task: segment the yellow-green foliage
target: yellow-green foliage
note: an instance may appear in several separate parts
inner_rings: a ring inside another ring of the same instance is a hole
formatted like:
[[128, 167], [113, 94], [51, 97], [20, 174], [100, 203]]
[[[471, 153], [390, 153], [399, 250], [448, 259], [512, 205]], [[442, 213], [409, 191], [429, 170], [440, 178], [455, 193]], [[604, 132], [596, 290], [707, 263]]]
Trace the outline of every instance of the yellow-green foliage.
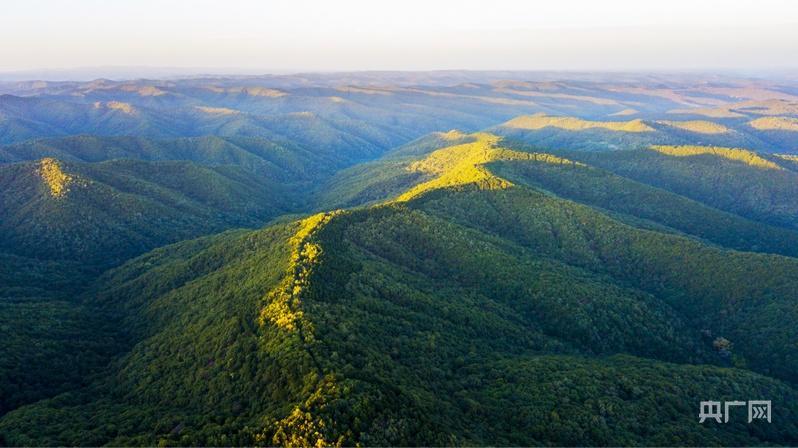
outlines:
[[798, 131], [798, 118], [786, 117], [762, 117], [749, 122], [750, 126], [756, 129], [761, 130]]
[[153, 86], [146, 86], [140, 89], [139, 89], [138, 93], [143, 96], [160, 96], [166, 94], [166, 92]]
[[332, 375], [327, 375], [318, 385], [316, 389], [304, 403], [295, 407], [288, 416], [276, 422], [274, 434], [270, 442], [264, 434], [256, 437], [257, 444], [290, 447], [341, 447], [344, 442], [344, 435], [336, 435], [330, 423], [322, 417], [331, 401], [340, 397], [341, 389]]
[[790, 115], [798, 114], [798, 102], [784, 99], [774, 99], [748, 101], [730, 106], [738, 110], [743, 110], [748, 113], [753, 113], [765, 116]]
[[274, 98], [288, 95], [284, 92], [279, 90], [269, 88], [261, 87], [245, 87], [241, 89], [241, 92], [251, 96], [272, 97]]
[[301, 296], [308, 282], [308, 278], [322, 251], [321, 246], [311, 241], [311, 236], [322, 226], [339, 212], [318, 213], [297, 223], [299, 228], [289, 242], [291, 246], [290, 262], [283, 280], [267, 294], [266, 300], [267, 304], [260, 313], [259, 321], [262, 326], [267, 322], [287, 331], [296, 331], [300, 322], [303, 326], [302, 337], [308, 342], [313, 339], [312, 330], [309, 323], [302, 320], [304, 315], [301, 309]]
[[690, 121], [658, 121], [658, 123], [692, 132], [706, 134], [721, 134], [730, 132], [730, 129], [718, 123], [702, 120], [694, 120]]
[[590, 121], [572, 117], [559, 117], [537, 114], [535, 115], [518, 117], [506, 122], [503, 126], [511, 128], [520, 129], [538, 130], [547, 127], [553, 127], [567, 130], [578, 131], [593, 129], [604, 129], [614, 131], [635, 133], [650, 132], [655, 130], [639, 119], [627, 121]]
[[755, 152], [743, 149], [702, 146], [655, 146], [649, 148], [663, 154], [680, 157], [703, 155], [707, 154], [741, 162], [759, 168], [780, 170], [783, 169], [776, 164], [759, 156]]
[[473, 184], [482, 189], [503, 189], [512, 186], [510, 182], [491, 173], [484, 165], [490, 162], [509, 160], [534, 160], [548, 163], [581, 165], [581, 164], [548, 154], [515, 151], [499, 147], [499, 137], [488, 133], [476, 133], [474, 142], [452, 146], [435, 151], [426, 158], [409, 165], [407, 169], [411, 171], [425, 173], [436, 177], [428, 181], [415, 186], [398, 197], [396, 201], [405, 201], [416, 197], [425, 192], [436, 189]]
[[69, 186], [72, 182], [74, 178], [63, 172], [58, 162], [52, 158], [45, 158], [40, 161], [39, 167], [37, 171], [48, 188], [49, 188], [51, 196], [57, 198], [63, 197], [69, 190]]

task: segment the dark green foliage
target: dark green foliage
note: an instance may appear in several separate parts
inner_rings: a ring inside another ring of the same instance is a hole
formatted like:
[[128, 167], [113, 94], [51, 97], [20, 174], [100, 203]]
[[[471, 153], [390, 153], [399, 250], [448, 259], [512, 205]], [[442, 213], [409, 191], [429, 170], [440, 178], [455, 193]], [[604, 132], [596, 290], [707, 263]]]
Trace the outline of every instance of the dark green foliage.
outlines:
[[[667, 111], [702, 104], [691, 95], [732, 102], [738, 98], [674, 80], [664, 97], [661, 82], [644, 82], [653, 91], [623, 92], [626, 81], [502, 82], [506, 74], [482, 75], [466, 84], [463, 74], [344, 74], [147, 81], [0, 85], [16, 95], [0, 95], [0, 144], [0, 207], [0, 445], [296, 445], [798, 445], [798, 257], [798, 177], [793, 161], [767, 154], [759, 167], [713, 155], [675, 157], [645, 148], [652, 144], [720, 145], [789, 153], [792, 134], [759, 132], [746, 124], [761, 110], [738, 108], [740, 117], [709, 119], [730, 129], [720, 134], [693, 133], [659, 121], [685, 118]], [[429, 165], [410, 166], [439, 149], [472, 141], [477, 137], [445, 129], [477, 130], [534, 111], [604, 121], [639, 118], [654, 131], [638, 133], [591, 129], [494, 130], [518, 140], [496, 144], [532, 151], [551, 149], [586, 166], [547, 157], [523, 162], [524, 154], [471, 147], [461, 160], [511, 160], [464, 168], [407, 202], [383, 203], [459, 164], [456, 151]], [[773, 399], [773, 423], [746, 423], [744, 409], [727, 424], [698, 423], [699, 401]], [[46, 175], [40, 167], [42, 157], [50, 158], [67, 176]], [[360, 206], [296, 222], [297, 213]], [[256, 231], [225, 229], [260, 226], [274, 219], [274, 224]], [[634, 106], [626, 119], [611, 114]], [[790, 102], [775, 104], [789, 114]]]
[[46, 296], [28, 297], [0, 297], [0, 340], [4, 341], [0, 360], [0, 415], [27, 403], [31, 403], [86, 384], [90, 381], [91, 375], [104, 367], [112, 355], [118, 350], [117, 329], [108, 321], [106, 316], [95, 308], [76, 304], [70, 300], [61, 300]]
[[233, 167], [201, 167], [188, 162], [151, 162], [118, 160], [94, 164], [62, 163], [61, 170], [72, 177], [67, 193], [60, 197], [53, 197], [38, 171], [40, 166], [33, 162], [0, 166], [0, 183], [7, 194], [0, 196], [0, 206], [4, 211], [0, 224], [0, 245], [5, 251], [24, 256], [55, 260], [72, 260], [99, 266], [112, 265], [161, 245], [237, 226], [255, 226], [294, 206], [281, 185], [272, 184], [252, 173]]
[[3, 342], [0, 359], [0, 415], [27, 403], [31, 403], [86, 384], [90, 375], [104, 367], [113, 353], [117, 350], [118, 332], [106, 315], [94, 307], [77, 303], [76, 297], [87, 281], [98, 273], [78, 263], [65, 261], [44, 261], [0, 253], [0, 338]]
[[[287, 250], [285, 245], [292, 225], [251, 233], [232, 233], [160, 249], [108, 274], [85, 298], [108, 312], [121, 311], [122, 326], [130, 331], [134, 348], [111, 365], [109, 374], [96, 381], [87, 389], [73, 392], [9, 415], [6, 428], [31, 423], [38, 428], [37, 434], [15, 437], [3, 431], [11, 444], [75, 444], [96, 445], [111, 442], [116, 445], [140, 444], [153, 445], [159, 443], [155, 435], [167, 437], [176, 426], [185, 424], [189, 437], [183, 443], [216, 445], [252, 443], [252, 433], [243, 428], [260, 424], [251, 412], [272, 406], [279, 413], [285, 412], [292, 398], [303, 390], [304, 372], [290, 362], [303, 359], [289, 338], [284, 341], [274, 339], [265, 347], [255, 321], [262, 297], [279, 278], [286, 267]], [[247, 438], [242, 439], [235, 435], [242, 430]]]
[[[593, 359], [545, 356], [503, 362], [488, 366], [474, 366], [462, 373], [473, 378], [486, 371], [483, 381], [486, 386], [484, 391], [463, 394], [476, 406], [474, 425], [494, 429], [499, 445], [540, 445], [554, 442], [560, 445], [594, 445], [598, 446], [631, 445], [679, 446], [692, 445], [755, 445], [767, 440], [791, 444], [795, 434], [795, 390], [771, 379], [735, 370], [710, 368], [705, 366], [679, 366], [624, 356]], [[713, 421], [699, 424], [696, 418], [699, 402], [709, 396], [721, 401], [736, 400], [740, 396], [779, 396], [779, 411], [790, 416], [774, 417], [773, 424], [746, 424], [746, 412], [738, 407], [728, 423], [720, 424]]]
[[[793, 380], [795, 350], [784, 342], [793, 339], [795, 314], [784, 307], [793, 302], [798, 265], [793, 258], [724, 251], [683, 237], [632, 228], [595, 210], [517, 186], [505, 191], [434, 191], [406, 205], [379, 206], [335, 216], [309, 238], [322, 249], [298, 305], [307, 320], [304, 334], [258, 323], [259, 310], [275, 299], [266, 293], [279, 282], [289, 264], [289, 240], [298, 227], [289, 223], [252, 233], [238, 232], [168, 247], [139, 258], [103, 277], [86, 297], [105, 308], [120, 310], [134, 346], [88, 388], [14, 411], [0, 421], [0, 434], [12, 444], [266, 444], [316, 440], [291, 423], [294, 409], [300, 409], [300, 423], [317, 428], [328, 443], [383, 445], [505, 444], [610, 445], [637, 444], [689, 445], [795, 443], [798, 438], [796, 392], [788, 383], [751, 373], [743, 367]], [[772, 425], [745, 424], [744, 415], [727, 425], [698, 424], [696, 416], [700, 399], [746, 399], [770, 397], [778, 418]], [[716, 351], [707, 335], [728, 337], [733, 344], [731, 361]]]
[[600, 214], [590, 208], [522, 189], [513, 189], [497, 193], [465, 193], [437, 198], [434, 194], [425, 198], [423, 207], [441, 216], [503, 236], [548, 257], [553, 257], [600, 274], [610, 275], [617, 281], [654, 294], [685, 316], [698, 329], [733, 340], [738, 355], [731, 359], [738, 365], [794, 381], [798, 359], [790, 342], [796, 337], [794, 301], [798, 290], [798, 260], [774, 255], [743, 253], [713, 248], [685, 238], [629, 227]]
[[675, 157], [648, 150], [622, 151], [597, 155], [570, 153], [565, 155], [623, 176], [679, 194], [719, 209], [740, 215], [747, 218], [775, 225], [798, 229], [798, 173], [787, 169], [783, 170], [765, 169], [711, 155]]
[[491, 165], [494, 171], [513, 182], [545, 189], [565, 198], [622, 214], [654, 222], [725, 247], [741, 250], [767, 252], [793, 256], [798, 255], [798, 232], [753, 221], [713, 208], [679, 195], [612, 174], [604, 170], [587, 167], [567, 167], [551, 164], [519, 161], [510, 163], [502, 162]]

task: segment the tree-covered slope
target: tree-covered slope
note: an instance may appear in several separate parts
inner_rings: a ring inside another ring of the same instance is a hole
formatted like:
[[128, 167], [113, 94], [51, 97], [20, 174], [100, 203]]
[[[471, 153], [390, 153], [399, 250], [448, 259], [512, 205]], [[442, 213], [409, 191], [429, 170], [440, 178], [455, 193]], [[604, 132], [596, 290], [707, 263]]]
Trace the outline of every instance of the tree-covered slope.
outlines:
[[49, 157], [65, 161], [86, 162], [97, 162], [118, 159], [126, 159], [152, 161], [173, 160], [191, 161], [197, 164], [210, 166], [233, 165], [254, 171], [263, 176], [288, 183], [315, 178], [324, 178], [339, 169], [371, 156], [367, 147], [352, 145], [347, 152], [336, 146], [313, 145], [305, 146], [281, 138], [277, 141], [256, 137], [226, 137], [210, 136], [169, 139], [154, 139], [139, 137], [104, 137], [92, 135], [80, 135], [58, 138], [37, 139], [11, 145], [0, 146], [0, 163], [8, 163], [33, 160]]
[[[252, 232], [240, 231], [181, 243], [148, 253], [104, 275], [81, 300], [115, 314], [127, 332], [127, 350], [88, 386], [8, 413], [0, 421], [0, 435], [7, 444], [25, 444], [364, 445], [736, 445], [795, 444], [798, 440], [797, 352], [794, 346], [798, 258], [729, 250], [669, 231], [662, 232], [543, 191], [525, 180], [534, 174], [520, 169], [515, 180], [501, 177], [506, 165], [552, 164], [551, 176], [584, 167], [563, 158], [506, 149], [494, 136], [478, 133], [473, 141], [434, 150], [411, 164], [426, 177], [390, 202], [354, 210], [326, 213]], [[699, 423], [696, 417], [700, 400], [773, 399], [773, 423], [746, 423], [744, 414], [726, 424]], [[705, 213], [717, 220], [725, 217], [694, 204], [686, 213]], [[638, 185], [612, 178], [604, 184]], [[655, 193], [637, 186], [644, 199]], [[580, 196], [586, 203], [602, 197]], [[668, 216], [649, 217], [667, 223]]]
[[798, 232], [747, 219], [732, 213], [722, 211], [686, 197], [589, 166], [565, 166], [532, 162], [498, 162], [490, 168], [515, 183], [526, 185], [552, 192], [558, 196], [617, 213], [620, 218], [626, 217], [639, 226], [649, 224], [653, 229], [664, 230], [670, 229], [714, 243], [724, 247], [747, 251], [775, 253], [794, 257], [798, 255]]
[[296, 205], [283, 186], [248, 171], [235, 167], [203, 167], [187, 162], [151, 162], [124, 160], [88, 164], [44, 158], [39, 161], [0, 166], [0, 183], [4, 192], [0, 199], [3, 214], [0, 218], [0, 248], [9, 253], [48, 260], [72, 260], [96, 266], [106, 266], [117, 263], [156, 247], [172, 242], [237, 226], [255, 226]]
[[[795, 229], [783, 227], [783, 223], [793, 219], [791, 194], [797, 185], [793, 157], [786, 155], [778, 156], [737, 149], [695, 146], [660, 146], [632, 151], [605, 152], [593, 154], [580, 151], [559, 151], [555, 153], [584, 163], [547, 163], [548, 156], [540, 155], [538, 162], [533, 154], [541, 154], [538, 147], [504, 139], [501, 144], [532, 155], [532, 160], [496, 161], [490, 166], [512, 182], [539, 188], [568, 199], [615, 213], [616, 217], [661, 230], [681, 232], [727, 248], [795, 256], [798, 252]], [[376, 161], [358, 165], [342, 171], [323, 184], [316, 201], [319, 208], [361, 205], [396, 198], [416, 186], [434, 178], [434, 172], [422, 169], [424, 159], [445, 159], [447, 153], [452, 164], [468, 152], [467, 147], [476, 137], [451, 132], [447, 134], [433, 134], [390, 152]], [[450, 135], [448, 141], [441, 135]]]
[[117, 329], [106, 320], [107, 315], [96, 307], [77, 303], [75, 298], [95, 274], [95, 270], [79, 262], [64, 260], [41, 260], [0, 253], [0, 338], [3, 342], [0, 359], [0, 415], [25, 404], [41, 400], [88, 383], [90, 375], [105, 366], [117, 348]]
[[475, 141], [474, 136], [453, 130], [445, 133], [438, 132], [424, 136], [392, 150], [376, 160], [359, 164], [342, 170], [320, 184], [314, 195], [314, 207], [320, 209], [327, 209], [356, 206], [387, 199], [430, 177], [424, 173], [407, 169], [410, 163], [436, 150], [458, 144], [463, 144]]
[[164, 244], [240, 226], [255, 227], [298, 205], [298, 201], [284, 185], [266, 177], [263, 170], [253, 170], [232, 166], [202, 166], [183, 161], [157, 161], [117, 160], [92, 163], [66, 162], [46, 158], [36, 161], [0, 165], [0, 262], [0, 333], [4, 342], [0, 352], [0, 414], [20, 406], [82, 385], [119, 350], [117, 329], [107, 319], [108, 313], [76, 300], [88, 283], [105, 269]]
[[665, 146], [632, 151], [621, 151], [599, 155], [581, 154], [566, 152], [567, 156], [610, 171], [616, 174], [667, 190], [704, 203], [712, 207], [739, 215], [750, 219], [793, 229], [798, 228], [798, 174], [790, 168], [790, 161], [773, 156], [761, 155], [749, 150], [695, 146]]

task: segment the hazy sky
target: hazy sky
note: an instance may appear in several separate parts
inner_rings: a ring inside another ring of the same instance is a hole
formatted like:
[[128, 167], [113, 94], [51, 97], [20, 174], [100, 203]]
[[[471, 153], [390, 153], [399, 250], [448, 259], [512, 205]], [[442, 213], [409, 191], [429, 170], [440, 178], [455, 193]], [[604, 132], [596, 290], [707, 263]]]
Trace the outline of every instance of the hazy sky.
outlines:
[[604, 70], [738, 68], [748, 69], [793, 68], [798, 66], [798, 2], [789, 0], [734, 1], [730, 0], [608, 0], [596, 1], [558, 0], [539, 1], [405, 0], [400, 1], [220, 0], [3, 0], [0, 4], [0, 71], [107, 66], [190, 67], [227, 71], [245, 70], [266, 71], [385, 69], [600, 69]]

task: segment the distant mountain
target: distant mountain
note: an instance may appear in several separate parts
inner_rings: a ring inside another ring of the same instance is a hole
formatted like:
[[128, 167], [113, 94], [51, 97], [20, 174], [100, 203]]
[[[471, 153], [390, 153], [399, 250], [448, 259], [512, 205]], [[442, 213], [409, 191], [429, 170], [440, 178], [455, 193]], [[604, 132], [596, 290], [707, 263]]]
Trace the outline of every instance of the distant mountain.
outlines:
[[539, 115], [517, 117], [491, 129], [491, 131], [509, 138], [550, 150], [567, 150], [600, 151], [643, 148], [653, 145], [696, 145], [740, 147], [774, 152], [788, 151], [784, 144], [768, 138], [765, 134], [750, 127], [744, 121], [675, 120], [643, 120], [637, 119], [604, 121], [587, 120], [566, 116]]
[[[780, 127], [769, 129], [765, 120], [791, 120], [798, 117], [798, 96], [789, 93], [790, 86], [731, 79], [697, 84], [694, 79], [673, 79], [653, 85], [638, 80], [542, 80], [496, 79], [497, 74], [473, 74], [474, 81], [462, 81], [463, 73], [416, 75], [394, 74], [402, 82], [390, 83], [388, 74], [308, 75], [253, 77], [203, 77], [190, 79], [110, 81], [104, 78], [88, 82], [25, 82], [0, 85], [0, 124], [0, 143], [13, 143], [39, 137], [87, 134], [110, 136], [131, 135], [154, 138], [196, 137], [208, 135], [276, 138], [339, 149], [368, 146], [373, 155], [437, 130], [456, 128], [474, 132], [507, 121], [493, 132], [522, 137], [551, 145], [578, 145], [584, 149], [619, 148], [637, 144], [640, 139], [656, 144], [697, 144], [742, 147], [779, 152], [795, 150], [794, 140]], [[607, 123], [634, 122], [657, 131], [635, 136], [595, 126], [579, 128], [582, 138], [561, 140], [566, 134], [578, 130], [536, 125], [543, 119]], [[412, 84], [412, 80], [427, 80], [431, 84]], [[530, 74], [530, 79], [540, 78], [542, 74]]]
[[451, 128], [480, 129], [524, 112], [526, 104], [451, 93], [442, 99], [433, 92], [409, 90], [390, 91], [375, 95], [369, 91], [339, 88], [285, 92], [265, 87], [220, 86], [212, 84], [175, 90], [175, 87], [132, 84], [108, 87], [103, 82], [95, 86], [83, 85], [77, 90], [51, 95], [24, 96], [0, 95], [0, 144], [17, 143], [33, 138], [86, 134], [109, 136], [134, 136], [155, 138], [195, 137], [208, 135], [257, 137], [318, 146], [328, 150], [369, 150], [373, 154], [401, 144], [432, 131]]

